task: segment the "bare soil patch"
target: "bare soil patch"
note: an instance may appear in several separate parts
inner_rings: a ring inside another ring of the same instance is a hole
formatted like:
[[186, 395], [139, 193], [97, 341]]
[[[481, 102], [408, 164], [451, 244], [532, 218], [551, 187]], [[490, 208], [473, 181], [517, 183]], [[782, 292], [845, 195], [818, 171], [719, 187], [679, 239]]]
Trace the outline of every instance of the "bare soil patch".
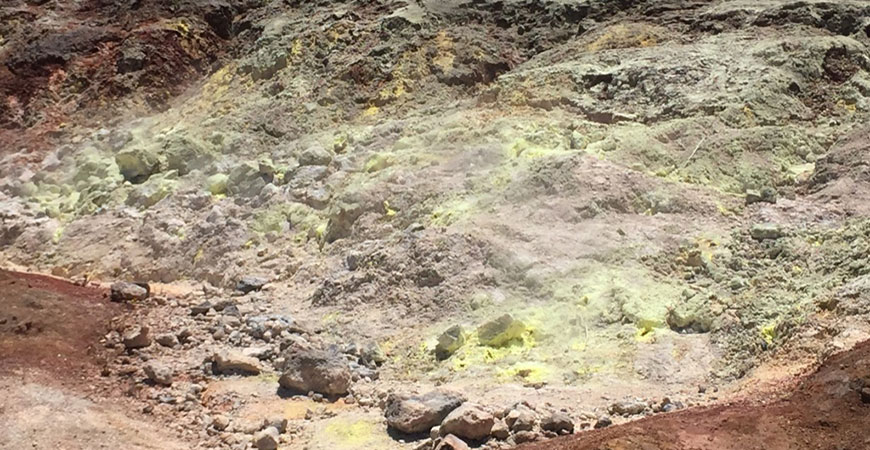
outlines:
[[100, 338], [107, 330], [109, 320], [121, 310], [121, 306], [110, 303], [103, 290], [91, 287], [84, 287], [48, 276], [0, 271], [0, 363], [0, 376], [24, 369], [39, 369], [58, 376], [57, 380], [72, 380], [79, 377], [69, 377], [71, 372], [81, 375], [96, 375], [99, 371], [99, 359], [96, 351]]
[[592, 431], [574, 436], [520, 447], [526, 450], [569, 450], [602, 449], [640, 450], [655, 449], [669, 450], [708, 449], [724, 450], [741, 449], [851, 449], [866, 448], [870, 443], [865, 430], [870, 398], [862, 392], [870, 374], [870, 342], [863, 342], [851, 350], [831, 357], [816, 371], [800, 382], [796, 390], [784, 397], [726, 404], [707, 408], [699, 408], [650, 417], [623, 425]]

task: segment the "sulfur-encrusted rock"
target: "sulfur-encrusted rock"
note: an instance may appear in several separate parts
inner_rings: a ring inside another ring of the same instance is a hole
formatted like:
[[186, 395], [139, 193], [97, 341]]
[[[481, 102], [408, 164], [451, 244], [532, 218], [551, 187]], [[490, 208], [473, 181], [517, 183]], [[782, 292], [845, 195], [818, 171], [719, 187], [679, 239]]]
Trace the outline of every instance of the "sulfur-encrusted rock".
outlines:
[[166, 161], [166, 168], [170, 170], [175, 170], [181, 175], [185, 175], [194, 170], [200, 170], [206, 167], [214, 160], [214, 156], [205, 143], [199, 140], [180, 133], [174, 133], [165, 140], [162, 148], [161, 155]]
[[223, 195], [227, 194], [227, 187], [229, 178], [228, 175], [222, 173], [218, 173], [210, 176], [206, 179], [206, 187], [210, 194], [215, 195]]
[[142, 183], [134, 187], [129, 193], [126, 202], [129, 205], [144, 209], [150, 208], [174, 192], [178, 183], [178, 174], [174, 170], [153, 175]]
[[459, 325], [454, 325], [441, 334], [438, 338], [438, 343], [435, 349], [437, 359], [446, 359], [458, 350], [465, 342], [465, 336], [463, 328]]
[[161, 163], [159, 156], [156, 151], [142, 148], [131, 148], [120, 151], [115, 157], [115, 160], [119, 169], [125, 180], [135, 184], [144, 182], [152, 175], [159, 172]]
[[526, 329], [525, 325], [520, 321], [515, 319], [509, 314], [505, 314], [495, 319], [483, 324], [477, 330], [480, 344], [493, 347], [499, 347], [507, 344], [514, 340], [521, 338]]

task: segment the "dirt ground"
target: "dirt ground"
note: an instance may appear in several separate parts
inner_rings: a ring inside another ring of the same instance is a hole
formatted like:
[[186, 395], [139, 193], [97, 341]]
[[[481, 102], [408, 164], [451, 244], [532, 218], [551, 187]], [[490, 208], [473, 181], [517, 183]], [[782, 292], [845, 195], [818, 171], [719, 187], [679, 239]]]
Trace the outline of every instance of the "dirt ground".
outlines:
[[118, 304], [109, 303], [104, 291], [41, 275], [0, 271], [0, 391], [0, 420], [3, 424], [3, 431], [0, 435], [0, 448], [13, 450], [22, 448], [67, 449], [124, 448], [147, 449], [185, 449], [129, 406], [121, 391], [110, 387], [101, 372], [105, 363], [100, 352], [105, 350], [99, 341], [109, 328], [109, 321], [122, 310]]
[[108, 331], [108, 321], [122, 310], [120, 305], [109, 303], [103, 290], [80, 286], [58, 279], [37, 275], [0, 271], [0, 297], [3, 307], [0, 319], [0, 352], [3, 356], [4, 363], [0, 370], [0, 374], [7, 375], [23, 369], [36, 369], [56, 375], [62, 383], [97, 376], [99, 372], [99, 357], [95, 351], [102, 350], [98, 340]]

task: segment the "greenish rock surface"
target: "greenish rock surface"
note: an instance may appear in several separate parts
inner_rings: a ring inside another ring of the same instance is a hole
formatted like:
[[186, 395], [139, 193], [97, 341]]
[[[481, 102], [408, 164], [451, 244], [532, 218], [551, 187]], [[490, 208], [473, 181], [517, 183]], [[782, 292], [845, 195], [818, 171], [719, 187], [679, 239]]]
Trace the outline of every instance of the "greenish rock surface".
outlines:
[[144, 209], [150, 208], [171, 194], [175, 189], [177, 185], [177, 171], [170, 171], [161, 174], [152, 176], [148, 180], [134, 188], [130, 193], [127, 199], [127, 205], [134, 206]]
[[251, 197], [257, 195], [267, 183], [260, 169], [260, 165], [252, 162], [245, 162], [238, 165], [232, 169], [228, 176], [227, 185], [227, 193], [234, 196]]
[[116, 155], [115, 160], [120, 172], [126, 180], [132, 183], [137, 184], [144, 182], [152, 175], [160, 171], [161, 160], [158, 154], [154, 151], [142, 148], [132, 148], [123, 150]]
[[712, 327], [712, 318], [709, 305], [701, 295], [695, 295], [688, 300], [675, 306], [668, 312], [667, 323], [670, 328], [676, 331], [690, 331], [698, 333], [704, 333], [709, 331]]
[[479, 341], [481, 345], [493, 347], [500, 347], [508, 344], [512, 341], [521, 339], [523, 334], [527, 329], [524, 323], [514, 318], [509, 314], [505, 314], [495, 319], [483, 324], [477, 330]]
[[377, 172], [385, 169], [397, 163], [396, 162], [395, 157], [389, 154], [381, 153], [377, 153], [368, 159], [365, 164], [364, 170], [367, 172]]
[[767, 223], [760, 224], [756, 224], [751, 227], [750, 232], [751, 237], [757, 240], [774, 240], [784, 236], [784, 232], [781, 226], [777, 224]]
[[459, 325], [454, 325], [442, 333], [438, 338], [438, 342], [435, 349], [436, 355], [439, 359], [446, 359], [460, 348], [464, 344], [466, 340], [463, 328]]
[[309, 166], [313, 165], [318, 166], [324, 166], [329, 164], [332, 160], [332, 154], [326, 149], [319, 144], [315, 144], [304, 149], [298, 156], [299, 164], [303, 166]]
[[166, 162], [166, 168], [170, 170], [177, 170], [179, 175], [185, 175], [192, 170], [200, 170], [208, 166], [214, 159], [214, 154], [208, 149], [204, 143], [188, 136], [182, 135], [173, 135], [167, 139], [163, 146], [162, 154]]
[[207, 179], [206, 184], [207, 190], [213, 195], [223, 195], [227, 194], [227, 189], [229, 177], [228, 175], [220, 173], [209, 176]]

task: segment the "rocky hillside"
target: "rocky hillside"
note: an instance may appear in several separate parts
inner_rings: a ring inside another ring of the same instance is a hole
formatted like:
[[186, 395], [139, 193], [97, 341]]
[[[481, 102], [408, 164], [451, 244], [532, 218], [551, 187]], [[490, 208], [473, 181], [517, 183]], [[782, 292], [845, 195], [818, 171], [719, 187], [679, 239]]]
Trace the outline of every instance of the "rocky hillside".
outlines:
[[125, 305], [102, 338], [103, 376], [153, 422], [178, 424], [174, 438], [198, 448], [324, 448], [499, 448], [763, 390], [756, 385], [787, 378], [870, 335], [870, 219], [870, 50], [870, 5], [863, 1], [717, 0], [375, 0], [329, 1], [262, 0], [60, 1], [5, 2], [0, 8], [0, 256], [6, 267], [49, 273], [83, 283], [115, 283], [110, 297]]

